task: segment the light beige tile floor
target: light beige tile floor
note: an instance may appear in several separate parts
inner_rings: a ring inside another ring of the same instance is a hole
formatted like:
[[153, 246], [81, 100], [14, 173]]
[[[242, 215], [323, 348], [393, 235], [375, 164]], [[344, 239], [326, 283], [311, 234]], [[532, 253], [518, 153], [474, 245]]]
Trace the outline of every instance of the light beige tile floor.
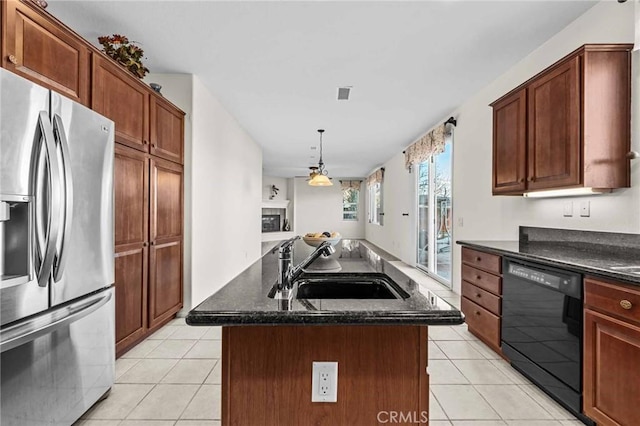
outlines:
[[[89, 426], [220, 426], [221, 382], [221, 329], [217, 327], [188, 327], [183, 319], [175, 319], [116, 361], [116, 382], [109, 397], [89, 410], [76, 425]], [[430, 405], [430, 426], [578, 426], [582, 423], [517, 372], [506, 362], [468, 332], [466, 325], [454, 326], [429, 327], [429, 368], [431, 384]], [[453, 295], [437, 283], [413, 269], [412, 276], [421, 285], [447, 296], [447, 300], [459, 306], [459, 297]]]

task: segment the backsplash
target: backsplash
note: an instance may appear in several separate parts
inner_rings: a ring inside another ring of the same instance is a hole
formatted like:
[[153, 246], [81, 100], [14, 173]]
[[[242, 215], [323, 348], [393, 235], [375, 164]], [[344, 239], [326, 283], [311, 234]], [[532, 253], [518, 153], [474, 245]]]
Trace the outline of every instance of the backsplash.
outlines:
[[640, 257], [640, 234], [634, 234], [607, 232], [572, 230], [549, 228], [528, 227], [519, 226], [519, 240], [520, 244], [526, 244], [539, 242], [554, 243], [558, 243], [563, 245], [580, 246], [588, 246], [593, 249], [612, 251], [620, 251], [627, 255], [631, 252], [637, 251]]

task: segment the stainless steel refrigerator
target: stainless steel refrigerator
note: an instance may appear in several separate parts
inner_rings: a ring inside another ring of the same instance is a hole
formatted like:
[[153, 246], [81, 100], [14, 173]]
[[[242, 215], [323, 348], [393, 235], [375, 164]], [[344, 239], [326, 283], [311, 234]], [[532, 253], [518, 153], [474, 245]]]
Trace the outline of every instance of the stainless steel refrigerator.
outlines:
[[0, 382], [0, 422], [1, 426], [70, 425], [98, 400], [108, 393], [114, 381], [115, 356], [113, 189], [114, 127], [113, 122], [83, 106], [0, 68]]

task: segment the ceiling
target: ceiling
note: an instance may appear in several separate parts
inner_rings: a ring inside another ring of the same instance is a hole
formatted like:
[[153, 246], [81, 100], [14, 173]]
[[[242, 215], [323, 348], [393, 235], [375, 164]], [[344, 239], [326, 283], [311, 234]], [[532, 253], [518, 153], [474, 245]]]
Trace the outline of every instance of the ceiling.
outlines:
[[[145, 64], [152, 72], [196, 74], [263, 149], [263, 167], [265, 174], [286, 177], [306, 174], [307, 166], [317, 163], [317, 128], [324, 128], [324, 161], [331, 176], [361, 177], [399, 152], [467, 99], [596, 3], [583, 1], [522, 1], [330, 2], [319, 1], [305, 2], [127, 1], [73, 1], [49, 0], [49, 11], [94, 44], [98, 36], [119, 33], [139, 42], [145, 51]], [[353, 86], [350, 101], [337, 101], [338, 86]]]

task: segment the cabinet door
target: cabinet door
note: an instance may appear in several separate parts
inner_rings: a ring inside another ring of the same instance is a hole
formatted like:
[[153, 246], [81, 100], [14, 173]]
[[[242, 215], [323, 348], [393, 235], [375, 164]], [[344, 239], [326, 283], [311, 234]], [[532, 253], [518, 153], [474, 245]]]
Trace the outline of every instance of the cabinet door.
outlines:
[[182, 164], [183, 160], [184, 128], [184, 114], [166, 101], [152, 97], [151, 104], [151, 154]]
[[182, 308], [183, 302], [182, 267], [182, 239], [180, 238], [161, 243], [156, 241], [151, 243], [150, 252], [149, 302], [149, 328], [153, 327], [168, 318], [172, 316]]
[[92, 102], [92, 109], [109, 118], [115, 122], [115, 141], [142, 151], [148, 151], [149, 131], [149, 94], [146, 89], [135, 81], [135, 77], [129, 74], [127, 70], [116, 65], [107, 59], [98, 54], [93, 54]]
[[587, 416], [593, 419], [600, 425], [616, 425], [623, 426], [640, 424], [640, 412], [637, 408], [640, 404], [640, 327], [613, 318], [586, 308], [584, 327], [584, 411]]
[[116, 145], [115, 151], [114, 174], [115, 220], [115, 245], [118, 246], [135, 244], [140, 246], [148, 240], [148, 220], [149, 208], [148, 201], [149, 179], [149, 160], [147, 155], [128, 148]]
[[149, 164], [148, 155], [120, 145], [116, 145], [114, 167], [115, 229], [115, 247], [116, 325], [116, 352], [117, 356], [143, 336], [147, 329], [147, 291], [148, 269], [148, 198]]
[[58, 23], [33, 9], [33, 7], [16, 0], [2, 1], [4, 19], [2, 24], [6, 27], [2, 66], [21, 76], [60, 93], [85, 105], [89, 105], [89, 87], [90, 51], [83, 41]]
[[182, 167], [174, 163], [157, 159], [151, 159], [150, 196], [151, 194], [150, 211], [150, 241], [156, 241], [182, 237], [183, 221], [183, 213], [182, 209], [183, 199], [183, 171]]
[[493, 194], [522, 194], [526, 187], [526, 95], [526, 89], [515, 93], [493, 105]]
[[150, 205], [150, 237], [151, 241], [150, 260], [149, 301], [149, 326], [152, 327], [174, 314], [182, 307], [183, 297], [182, 246], [183, 212], [183, 175], [182, 166], [164, 160], [152, 159], [151, 164], [150, 189], [151, 200]]
[[581, 136], [580, 69], [580, 57], [576, 57], [539, 77], [528, 86], [528, 183], [528, 189], [542, 189], [575, 186], [581, 184], [581, 155], [580, 140]]
[[115, 277], [116, 299], [115, 309], [116, 323], [116, 352], [117, 356], [143, 336], [147, 329], [147, 289], [148, 267], [147, 245], [128, 249], [116, 249], [115, 260]]

